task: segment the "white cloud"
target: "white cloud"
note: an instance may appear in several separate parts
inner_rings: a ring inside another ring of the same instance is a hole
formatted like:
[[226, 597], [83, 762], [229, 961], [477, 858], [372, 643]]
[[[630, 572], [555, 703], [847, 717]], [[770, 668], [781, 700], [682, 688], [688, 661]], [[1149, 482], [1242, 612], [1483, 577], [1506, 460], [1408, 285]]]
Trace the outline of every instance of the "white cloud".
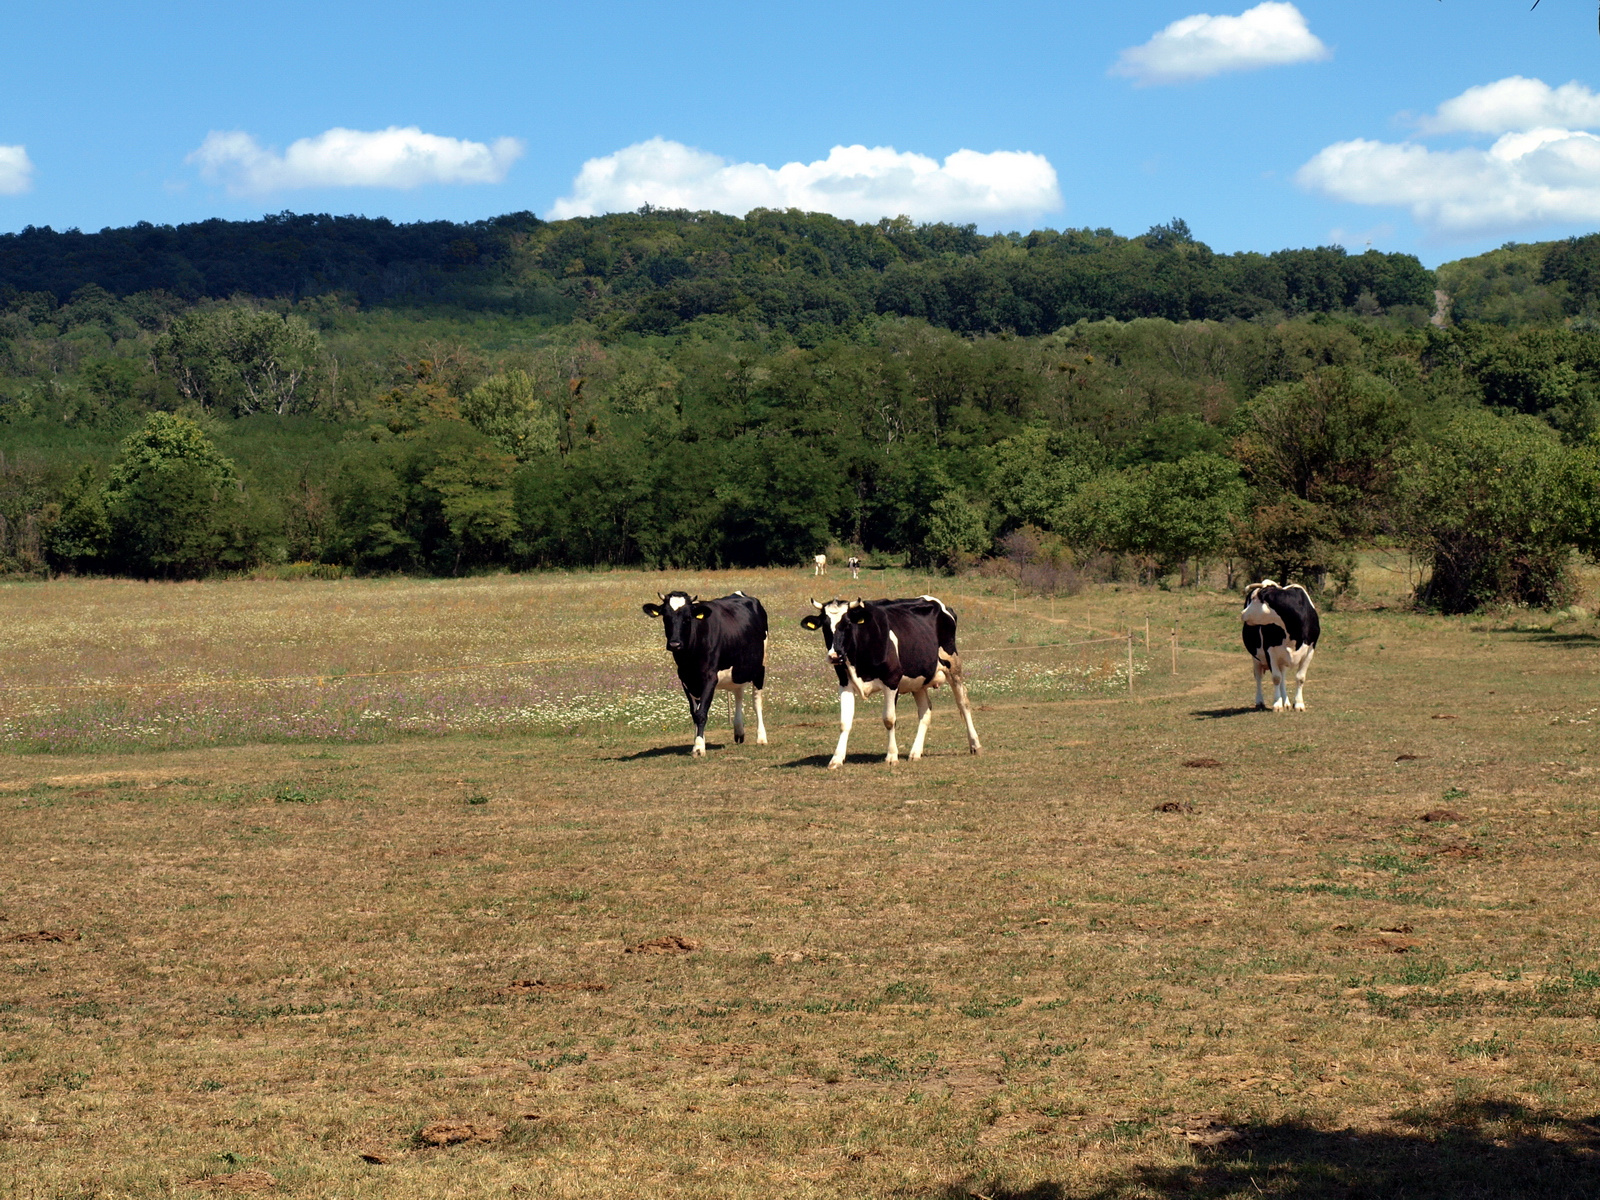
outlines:
[[429, 184], [473, 184], [501, 182], [524, 148], [518, 139], [501, 138], [489, 145], [426, 133], [416, 126], [369, 132], [339, 128], [293, 142], [283, 154], [261, 147], [252, 134], [213, 131], [185, 161], [199, 166], [203, 179], [223, 185], [233, 195], [253, 195], [308, 187], [379, 187], [407, 189]]
[[1469, 89], [1446, 102], [1419, 123], [1425, 133], [1478, 133], [1499, 135], [1491, 146], [1438, 150], [1414, 141], [1389, 143], [1360, 138], [1325, 147], [1298, 171], [1297, 183], [1335, 199], [1361, 204], [1405, 206], [1419, 223], [1443, 234], [1479, 234], [1561, 222], [1600, 222], [1600, 138], [1582, 127], [1600, 127], [1600, 96], [1575, 81], [1555, 89], [1537, 79], [1512, 77]]
[[1600, 126], [1600, 96], [1575, 80], [1554, 89], [1541, 80], [1515, 76], [1471, 88], [1440, 105], [1436, 113], [1421, 120], [1418, 125], [1423, 133], [1473, 132], [1494, 134], [1539, 128], [1563, 128], [1582, 129]]
[[1236, 16], [1197, 14], [1173, 22], [1143, 45], [1124, 50], [1111, 72], [1132, 77], [1140, 84], [1168, 84], [1194, 81], [1222, 73], [1325, 59], [1330, 53], [1324, 43], [1310, 31], [1304, 16], [1293, 4], [1268, 0]]
[[634, 210], [644, 205], [743, 215], [757, 207], [827, 212], [843, 218], [865, 221], [904, 214], [918, 220], [998, 220], [1056, 211], [1063, 204], [1055, 170], [1045, 157], [1030, 152], [957, 150], [940, 163], [921, 154], [896, 152], [892, 147], [834, 146], [826, 159], [809, 163], [791, 162], [774, 169], [760, 163], [730, 162], [714, 154], [657, 137], [585, 163], [573, 183], [570, 194], [555, 201], [547, 215], [552, 219]]
[[31, 189], [34, 167], [23, 145], [0, 145], [0, 195], [12, 195], [25, 193]]
[[1365, 204], [1407, 206], [1419, 223], [1445, 233], [1480, 233], [1562, 221], [1600, 222], [1600, 137], [1584, 131], [1543, 129], [1505, 134], [1488, 149], [1433, 150], [1417, 143], [1391, 144], [1359, 139], [1329, 145], [1301, 168], [1296, 181], [1336, 199]]

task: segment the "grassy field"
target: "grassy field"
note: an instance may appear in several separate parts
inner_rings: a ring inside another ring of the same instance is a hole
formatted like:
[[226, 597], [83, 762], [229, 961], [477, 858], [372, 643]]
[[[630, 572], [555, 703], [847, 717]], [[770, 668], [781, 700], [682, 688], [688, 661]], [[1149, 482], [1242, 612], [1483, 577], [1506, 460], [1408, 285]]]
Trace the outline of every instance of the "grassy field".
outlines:
[[[1403, 611], [1398, 563], [1371, 562], [1359, 604], [1329, 613], [1301, 715], [1256, 713], [1233, 594], [1099, 587], [1074, 598], [1014, 600], [999, 584], [875, 572], [846, 594], [940, 593], [958, 610], [985, 755], [970, 759], [949, 697], [940, 692], [924, 761], [885, 766], [883, 728], [863, 712], [844, 770], [823, 770], [837, 731], [820, 641], [796, 627], [815, 588], [808, 572], [166, 585], [103, 581], [0, 585], [0, 840], [0, 1198], [181, 1196], [256, 1191], [299, 1196], [807, 1197], [1600, 1196], [1599, 629], [1582, 614], [1443, 619]], [[759, 594], [773, 617], [767, 747], [733, 746], [724, 709], [700, 763], [658, 633], [637, 605], [670, 586]], [[1069, 644], [1137, 629], [1131, 697], [1125, 640]], [[1176, 675], [1168, 633], [1182, 615]]]

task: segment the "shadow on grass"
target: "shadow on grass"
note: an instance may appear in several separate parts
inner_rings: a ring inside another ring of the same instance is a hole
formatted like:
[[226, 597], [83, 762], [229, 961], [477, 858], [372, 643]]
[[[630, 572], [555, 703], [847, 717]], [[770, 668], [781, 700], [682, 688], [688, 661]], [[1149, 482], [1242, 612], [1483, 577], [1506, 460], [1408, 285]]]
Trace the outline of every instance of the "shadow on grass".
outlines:
[[[617, 756], [609, 761], [628, 762], [654, 758], [675, 756], [690, 757], [693, 743], [669, 746], [654, 747], [631, 754]], [[725, 745], [707, 742], [706, 747], [707, 752], [723, 749]]]
[[1556, 633], [1552, 631], [1521, 632], [1521, 639], [1528, 642], [1580, 648], [1591, 648], [1600, 644], [1600, 635], [1588, 633]]
[[1246, 715], [1258, 711], [1254, 705], [1197, 710], [1192, 710], [1190, 715], [1200, 719], [1220, 719]]
[[1376, 1133], [1324, 1130], [1296, 1121], [1235, 1125], [1239, 1138], [1198, 1154], [1198, 1161], [1189, 1165], [1136, 1167], [1091, 1190], [1075, 1190], [1046, 1180], [1020, 1189], [970, 1182], [952, 1185], [942, 1193], [946, 1200], [982, 1195], [995, 1200], [1124, 1200], [1148, 1196], [1197, 1198], [1265, 1195], [1306, 1200], [1354, 1200], [1358, 1197], [1405, 1197], [1409, 1200], [1520, 1200], [1589, 1200], [1600, 1195], [1600, 1117], [1577, 1119], [1536, 1112], [1510, 1100], [1480, 1099], [1396, 1117], [1391, 1129]]
[[[828, 753], [821, 753], [779, 764], [781, 768], [826, 767], [833, 757]], [[868, 753], [847, 753], [844, 764], [858, 764], [883, 763], [883, 755]]]

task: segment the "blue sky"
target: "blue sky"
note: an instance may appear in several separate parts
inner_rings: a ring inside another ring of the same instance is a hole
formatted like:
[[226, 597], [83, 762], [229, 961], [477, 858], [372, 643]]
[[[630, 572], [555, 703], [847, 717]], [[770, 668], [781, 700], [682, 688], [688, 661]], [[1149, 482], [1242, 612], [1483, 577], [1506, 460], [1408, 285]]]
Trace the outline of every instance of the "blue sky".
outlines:
[[461, 220], [526, 209], [545, 215], [636, 205], [641, 196], [727, 207], [779, 198], [859, 216], [874, 205], [997, 228], [1108, 226], [1130, 235], [1176, 215], [1219, 251], [1329, 243], [1413, 251], [1430, 264], [1501, 244], [1600, 229], [1600, 44], [1592, 0], [1421, 0], [1303, 0], [1266, 6], [1287, 40], [1261, 51], [1255, 26], [1182, 27], [1146, 51], [1161, 30], [1201, 13], [1239, 17], [1254, 1], [853, 4], [438, 3], [111, 4], [12, 0], [0, 96], [0, 230], [252, 217], [282, 209]]

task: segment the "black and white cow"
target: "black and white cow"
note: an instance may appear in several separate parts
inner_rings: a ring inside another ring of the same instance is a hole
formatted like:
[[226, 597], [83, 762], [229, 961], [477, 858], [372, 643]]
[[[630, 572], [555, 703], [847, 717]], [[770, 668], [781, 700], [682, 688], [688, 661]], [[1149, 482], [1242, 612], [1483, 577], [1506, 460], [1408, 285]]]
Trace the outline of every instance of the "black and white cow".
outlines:
[[1292, 670], [1295, 676], [1294, 711], [1304, 711], [1303, 684], [1320, 636], [1320, 620], [1315, 606], [1305, 588], [1297, 584], [1282, 586], [1269, 579], [1247, 586], [1242, 614], [1244, 645], [1252, 657], [1256, 686], [1256, 708], [1266, 708], [1262, 692], [1262, 676], [1270, 671], [1275, 687], [1273, 709], [1280, 712], [1289, 706], [1288, 677]]
[[899, 760], [895, 731], [897, 697], [905, 692], [915, 695], [918, 709], [918, 729], [908, 758], [920, 760], [932, 710], [929, 690], [948, 683], [966, 725], [970, 753], [979, 754], [981, 749], [966, 691], [956, 641], [956, 616], [942, 601], [929, 595], [911, 599], [847, 602], [839, 598], [824, 604], [811, 600], [817, 612], [801, 619], [802, 628], [822, 631], [829, 664], [834, 667], [839, 683], [841, 733], [828, 769], [835, 769], [843, 763], [853, 722], [856, 697], [865, 699], [880, 691], [884, 696], [884, 723], [888, 733], [887, 763]]
[[847, 559], [847, 565], [853, 580], [858, 579], [861, 565], [861, 560], [858, 556], [852, 555]]
[[661, 603], [646, 603], [641, 607], [646, 615], [663, 620], [667, 648], [673, 655], [696, 729], [692, 755], [701, 758], [705, 753], [705, 728], [717, 689], [732, 689], [735, 701], [733, 718], [735, 743], [744, 743], [743, 694], [746, 685], [753, 685], [758, 744], [768, 744], [762, 709], [768, 620], [761, 602], [738, 591], [724, 597], [703, 601], [679, 590], [660, 597]]

